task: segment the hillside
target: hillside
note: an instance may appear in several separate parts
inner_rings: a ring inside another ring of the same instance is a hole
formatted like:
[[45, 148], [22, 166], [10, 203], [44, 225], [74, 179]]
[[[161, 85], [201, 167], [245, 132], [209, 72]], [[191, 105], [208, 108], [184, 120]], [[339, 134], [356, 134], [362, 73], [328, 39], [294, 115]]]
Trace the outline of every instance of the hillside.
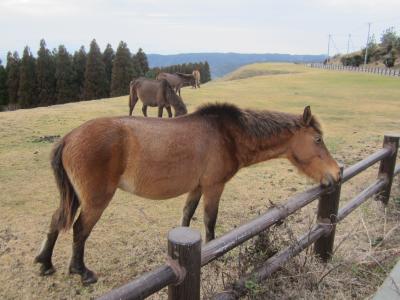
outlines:
[[210, 65], [212, 78], [221, 77], [241, 66], [257, 62], [299, 62], [303, 63], [310, 62], [322, 62], [326, 56], [322, 55], [302, 55], [280, 54], [252, 54], [230, 53], [189, 53], [185, 54], [162, 55], [158, 54], [147, 54], [150, 67], [160, 67], [177, 64], [187, 63], [192, 62], [207, 61]]
[[[33, 264], [33, 259], [39, 249], [48, 227], [51, 215], [60, 201], [50, 165], [49, 158], [55, 136], [62, 136], [85, 121], [99, 117], [128, 115], [128, 96], [81, 102], [0, 113], [0, 283], [0, 299], [92, 299], [156, 267], [165, 262], [167, 231], [180, 224], [181, 213], [185, 200], [185, 195], [166, 201], [149, 200], [118, 190], [87, 242], [86, 262], [99, 276], [99, 282], [88, 287], [82, 286], [78, 276], [69, 275], [67, 269], [71, 253], [71, 232], [60, 235], [54, 254], [55, 275], [43, 278], [38, 275], [38, 266]], [[311, 110], [323, 123], [325, 143], [335, 158], [347, 167], [381, 148], [384, 131], [400, 131], [400, 79], [361, 73], [348, 73], [309, 68], [298, 64], [270, 64], [264, 63], [244, 66], [224, 78], [204, 84], [200, 89], [183, 88], [181, 93], [189, 111], [193, 112], [199, 105], [210, 102], [229, 102], [244, 108], [277, 110], [300, 114], [306, 105], [311, 105]], [[249, 285], [254, 299], [361, 299], [370, 298], [387, 275], [381, 268], [389, 269], [398, 258], [400, 238], [400, 183], [397, 178], [393, 183], [390, 205], [386, 212], [375, 200], [368, 202], [337, 226], [335, 257], [329, 264], [323, 266], [308, 250], [293, 260], [262, 285]], [[226, 186], [222, 196], [216, 230], [217, 237], [254, 217], [314, 184], [296, 171], [286, 160], [274, 160], [241, 170]], [[314, 202], [269, 231], [267, 240], [254, 239], [202, 269], [202, 296], [207, 300], [213, 292], [222, 291], [225, 284], [235, 279], [266, 253], [266, 249], [276, 251], [285, 247], [314, 224], [316, 207]], [[376, 179], [377, 165], [343, 185], [341, 206]], [[200, 203], [192, 224], [204, 237], [203, 215]], [[140, 100], [134, 110], [134, 116], [142, 116]], [[166, 299], [165, 290], [150, 299]], [[149, 115], [156, 116], [157, 109], [148, 107]], [[375, 243], [383, 238], [384, 242], [377, 247]], [[379, 259], [378, 266], [373, 259]]]
[[400, 68], [400, 36], [392, 27], [383, 32], [379, 42], [376, 42], [373, 35], [365, 49], [344, 55], [338, 54], [329, 59], [328, 63], [333, 64], [342, 64], [346, 66], [359, 66], [363, 64], [366, 56], [368, 67], [375, 67]]

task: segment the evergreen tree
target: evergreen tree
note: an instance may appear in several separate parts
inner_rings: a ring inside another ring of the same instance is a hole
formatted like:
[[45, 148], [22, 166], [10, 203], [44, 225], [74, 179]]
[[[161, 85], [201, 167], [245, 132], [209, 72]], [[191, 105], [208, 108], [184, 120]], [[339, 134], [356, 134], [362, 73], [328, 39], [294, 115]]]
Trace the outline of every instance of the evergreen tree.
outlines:
[[201, 79], [202, 83], [204, 83], [210, 81], [211, 79], [210, 67], [207, 61], [205, 61], [204, 66], [204, 71], [202, 75], [201, 73]]
[[130, 51], [125, 42], [121, 41], [117, 49], [114, 61], [113, 62], [112, 74], [111, 85], [111, 96], [118, 96], [125, 95], [129, 93], [129, 82], [133, 79], [133, 75], [134, 71], [133, 70], [132, 57]]
[[0, 111], [2, 106], [7, 106], [8, 104], [8, 100], [7, 81], [7, 74], [6, 70], [2, 64], [1, 59], [0, 62]]
[[143, 52], [142, 48], [139, 48], [138, 52], [135, 54], [133, 58], [133, 62], [134, 68], [138, 76], [145, 76], [145, 74], [149, 71], [149, 67], [147, 57], [145, 53]]
[[18, 102], [20, 107], [24, 108], [37, 106], [38, 102], [37, 95], [36, 76], [35, 67], [36, 61], [27, 45], [24, 50], [22, 60], [21, 58], [20, 73], [19, 85], [18, 92]]
[[84, 95], [84, 99], [96, 99], [103, 98], [107, 97], [107, 80], [104, 62], [102, 59], [102, 55], [95, 39], [93, 39], [90, 45], [90, 49], [88, 54], [86, 68], [85, 72]]
[[77, 96], [76, 75], [73, 66], [72, 58], [65, 47], [66, 46], [60, 45], [55, 55], [56, 59], [56, 103], [66, 103], [75, 100]]
[[7, 80], [6, 85], [7, 83], [8, 96], [9, 104], [10, 104], [15, 108], [16, 108], [18, 100], [19, 75], [19, 70], [20, 60], [19, 56], [17, 52], [12, 53], [8, 51], [7, 58], [7, 63], [6, 68], [7, 76]]
[[74, 52], [73, 61], [73, 67], [75, 74], [75, 85], [77, 89], [77, 94], [75, 99], [74, 100], [76, 101], [85, 99], [84, 98], [84, 90], [85, 74], [87, 59], [87, 55], [84, 46], [81, 46], [79, 50]]
[[50, 50], [46, 48], [46, 44], [44, 38], [40, 42], [40, 47], [38, 51], [38, 56], [36, 62], [36, 78], [37, 86], [38, 100], [39, 104], [46, 105], [50, 105], [56, 102], [56, 98], [55, 100], [56, 85], [55, 70], [56, 72], [55, 60]]
[[103, 60], [105, 67], [106, 74], [107, 80], [107, 94], [108, 98], [110, 96], [111, 82], [112, 70], [112, 66], [115, 55], [114, 51], [111, 45], [109, 44], [108, 43], [103, 53]]

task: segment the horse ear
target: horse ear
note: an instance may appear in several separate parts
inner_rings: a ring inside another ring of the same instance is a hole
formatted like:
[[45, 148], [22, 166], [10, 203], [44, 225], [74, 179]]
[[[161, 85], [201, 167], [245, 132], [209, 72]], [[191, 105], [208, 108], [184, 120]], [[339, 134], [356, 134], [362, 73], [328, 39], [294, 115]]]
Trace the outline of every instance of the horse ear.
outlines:
[[312, 115], [311, 111], [310, 106], [306, 106], [304, 109], [303, 116], [303, 123], [307, 126], [309, 126], [312, 120]]

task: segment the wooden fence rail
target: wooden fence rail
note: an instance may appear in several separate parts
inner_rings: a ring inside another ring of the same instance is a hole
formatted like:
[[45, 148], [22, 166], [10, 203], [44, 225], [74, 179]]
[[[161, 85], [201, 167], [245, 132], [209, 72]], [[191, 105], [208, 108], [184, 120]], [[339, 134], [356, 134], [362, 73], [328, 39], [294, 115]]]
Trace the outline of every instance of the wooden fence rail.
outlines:
[[307, 66], [314, 68], [318, 68], [332, 70], [338, 70], [347, 71], [358, 72], [362, 72], [381, 75], [387, 76], [398, 77], [400, 78], [400, 69], [381, 68], [379, 67], [362, 67], [346, 66], [335, 64], [334, 64], [312, 63], [311, 64], [307, 64]]
[[[246, 293], [245, 283], [250, 278], [254, 281], [262, 281], [278, 269], [291, 258], [299, 253], [310, 245], [315, 243], [314, 251], [324, 260], [329, 259], [332, 255], [336, 224], [342, 220], [365, 201], [374, 195], [380, 195], [376, 198], [386, 204], [390, 195], [390, 189], [393, 177], [400, 173], [400, 165], [395, 166], [400, 136], [396, 135], [385, 135], [383, 148], [368, 157], [344, 170], [341, 167], [342, 179], [337, 185], [327, 188], [317, 186], [291, 197], [286, 203], [271, 208], [265, 213], [201, 247], [200, 232], [190, 228], [180, 227], [171, 230], [168, 236], [168, 256], [167, 263], [125, 285], [113, 290], [98, 299], [104, 300], [119, 299], [143, 299], [169, 285], [167, 298], [171, 300], [182, 299], [200, 300], [200, 268], [282, 220], [313, 201], [319, 199], [317, 224], [293, 245], [286, 248], [268, 259], [250, 274], [246, 275], [233, 284], [231, 288], [214, 296], [214, 299], [234, 299]], [[338, 209], [341, 185], [366, 169], [379, 161], [381, 161], [377, 180], [350, 201], [343, 208]]]

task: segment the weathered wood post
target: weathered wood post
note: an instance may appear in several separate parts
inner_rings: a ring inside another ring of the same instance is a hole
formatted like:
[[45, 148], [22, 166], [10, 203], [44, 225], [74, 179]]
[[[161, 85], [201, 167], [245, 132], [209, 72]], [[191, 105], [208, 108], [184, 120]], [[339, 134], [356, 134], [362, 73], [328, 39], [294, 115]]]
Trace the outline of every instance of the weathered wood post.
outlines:
[[398, 151], [400, 135], [390, 134], [385, 134], [383, 143], [383, 147], [391, 149], [391, 154], [385, 158], [381, 161], [379, 169], [378, 178], [384, 178], [388, 180], [388, 183], [381, 193], [377, 196], [377, 200], [379, 200], [386, 205], [388, 202], [390, 195], [393, 177], [396, 161], [397, 151]]
[[[325, 194], [319, 199], [318, 206], [317, 222], [331, 227], [330, 233], [321, 237], [315, 242], [314, 247], [315, 252], [323, 261], [327, 261], [332, 256], [337, 218], [341, 188], [341, 180], [333, 187], [333, 190], [326, 194]], [[340, 166], [341, 177], [342, 179], [343, 173], [343, 166]]]
[[181, 282], [177, 284], [168, 286], [168, 300], [200, 300], [200, 280], [201, 258], [201, 235], [197, 230], [187, 227], [178, 227], [168, 232], [168, 254], [172, 260], [171, 265], [178, 263], [181, 268], [183, 267], [184, 271], [183, 277]]

